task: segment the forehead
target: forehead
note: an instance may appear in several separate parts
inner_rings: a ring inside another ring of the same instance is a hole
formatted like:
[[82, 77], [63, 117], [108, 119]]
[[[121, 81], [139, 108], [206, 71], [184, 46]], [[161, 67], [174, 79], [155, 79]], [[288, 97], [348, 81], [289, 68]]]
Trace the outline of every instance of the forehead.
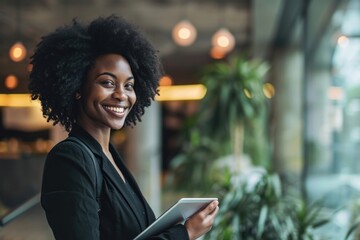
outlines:
[[92, 70], [98, 71], [107, 70], [111, 70], [115, 71], [117, 70], [122, 71], [126, 71], [131, 72], [130, 66], [126, 58], [121, 55], [117, 54], [106, 54], [98, 57], [95, 60]]

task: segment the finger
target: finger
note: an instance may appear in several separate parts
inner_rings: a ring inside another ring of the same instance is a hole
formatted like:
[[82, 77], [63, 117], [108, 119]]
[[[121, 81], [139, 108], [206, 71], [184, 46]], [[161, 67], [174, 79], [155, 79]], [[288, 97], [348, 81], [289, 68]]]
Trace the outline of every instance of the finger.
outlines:
[[219, 207], [216, 207], [215, 210], [205, 217], [207, 218], [204, 219], [204, 223], [205, 221], [209, 227], [210, 226], [211, 227], [213, 225], [214, 221], [215, 218], [217, 213], [218, 213]]
[[219, 202], [218, 201], [214, 201], [212, 202], [208, 205], [206, 209], [208, 214], [212, 213], [218, 206]]
[[218, 213], [219, 209], [218, 205], [210, 214], [209, 212], [209, 216], [213, 217], [214, 216]]

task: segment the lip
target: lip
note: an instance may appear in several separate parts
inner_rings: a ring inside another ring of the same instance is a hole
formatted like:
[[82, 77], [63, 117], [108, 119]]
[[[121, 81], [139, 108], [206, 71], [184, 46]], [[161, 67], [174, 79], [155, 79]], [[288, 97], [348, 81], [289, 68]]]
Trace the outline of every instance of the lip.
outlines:
[[116, 117], [121, 118], [125, 116], [128, 109], [128, 107], [122, 106], [105, 105], [103, 105], [103, 109], [108, 113], [111, 115]]

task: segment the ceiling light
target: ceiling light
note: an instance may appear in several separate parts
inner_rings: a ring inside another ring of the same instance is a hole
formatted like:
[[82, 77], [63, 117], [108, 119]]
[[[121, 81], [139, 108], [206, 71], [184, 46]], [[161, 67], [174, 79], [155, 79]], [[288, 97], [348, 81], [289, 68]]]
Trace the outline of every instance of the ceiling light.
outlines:
[[179, 45], [182, 46], [188, 46], [192, 44], [195, 40], [197, 35], [197, 32], [195, 28], [190, 22], [186, 20], [183, 20], [174, 26], [172, 33], [173, 40]]
[[235, 39], [231, 32], [225, 28], [221, 28], [213, 35], [212, 39], [212, 43], [213, 47], [215, 47], [221, 49], [225, 52], [229, 52], [233, 50], [235, 46]]
[[9, 51], [9, 55], [11, 60], [15, 62], [19, 62], [25, 59], [27, 52], [25, 46], [18, 40], [21, 39], [21, 0], [17, 0], [16, 11], [16, 36], [17, 42], [14, 43], [11, 47]]
[[17, 42], [10, 48], [9, 53], [10, 59], [15, 62], [19, 62], [23, 60], [26, 56], [26, 49], [24, 45], [21, 42]]
[[18, 85], [18, 79], [15, 75], [11, 74], [7, 76], [5, 80], [5, 86], [9, 89], [15, 89]]

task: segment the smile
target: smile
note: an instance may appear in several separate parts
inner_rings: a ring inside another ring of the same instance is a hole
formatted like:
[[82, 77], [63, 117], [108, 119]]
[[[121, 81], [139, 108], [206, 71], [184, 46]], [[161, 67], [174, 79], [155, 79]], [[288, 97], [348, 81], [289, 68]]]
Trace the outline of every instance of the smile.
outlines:
[[125, 107], [118, 107], [108, 106], [104, 106], [104, 108], [105, 108], [116, 113], [124, 113], [125, 111]]

